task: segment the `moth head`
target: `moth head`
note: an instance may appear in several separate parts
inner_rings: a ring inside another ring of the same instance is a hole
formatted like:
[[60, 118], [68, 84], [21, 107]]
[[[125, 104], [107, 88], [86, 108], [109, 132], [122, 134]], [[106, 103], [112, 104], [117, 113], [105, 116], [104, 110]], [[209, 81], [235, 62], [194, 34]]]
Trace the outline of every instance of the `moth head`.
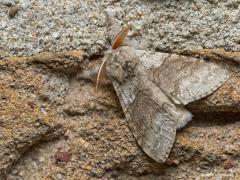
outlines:
[[[124, 26], [119, 32], [120, 33], [117, 33], [113, 40], [112, 45], [112, 51], [116, 50], [117, 48], [121, 47], [124, 41], [127, 36], [130, 29], [130, 26], [128, 25]], [[104, 80], [106, 76], [106, 65], [110, 59], [112, 59], [111, 57], [111, 53], [108, 53], [104, 59], [98, 71], [96, 83], [96, 92], [98, 88], [98, 87]]]
[[106, 66], [106, 71], [107, 75], [111, 80], [115, 80], [119, 82], [120, 84], [128, 80], [133, 77], [134, 77], [138, 62], [137, 58], [138, 58], [134, 52], [135, 52], [133, 48], [128, 46], [123, 46], [125, 47], [121, 47], [109, 53], [108, 58]]

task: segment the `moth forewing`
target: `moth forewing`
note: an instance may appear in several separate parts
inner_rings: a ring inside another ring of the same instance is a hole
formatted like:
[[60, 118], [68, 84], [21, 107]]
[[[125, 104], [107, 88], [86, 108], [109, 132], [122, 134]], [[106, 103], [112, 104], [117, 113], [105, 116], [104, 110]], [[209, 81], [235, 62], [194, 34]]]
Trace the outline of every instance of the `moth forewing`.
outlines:
[[138, 143], [145, 153], [147, 154], [156, 161], [161, 162], [165, 162], [170, 152], [172, 147], [175, 140], [176, 132], [179, 122], [184, 121], [191, 119], [191, 113], [184, 109], [176, 107], [168, 97], [153, 83], [146, 78], [138, 77], [128, 80], [130, 81], [121, 82], [113, 81], [114, 88], [116, 91], [125, 114], [131, 130]]
[[[141, 63], [135, 54], [134, 48], [123, 47], [117, 50], [115, 59], [108, 63], [107, 73], [113, 83], [115, 91], [116, 91], [122, 107], [130, 127], [138, 143], [144, 151], [147, 154], [155, 160], [159, 162], [165, 162], [170, 152], [175, 139], [176, 131], [180, 123], [188, 121], [192, 118], [191, 113], [182, 107], [176, 106], [169, 97], [165, 95], [165, 93], [148, 78]], [[125, 67], [125, 65], [135, 67], [134, 71], [129, 71], [132, 67]], [[123, 71], [118, 74], [117, 71]]]
[[175, 54], [171, 54], [156, 52], [149, 52], [141, 50], [136, 52], [138, 56], [144, 67], [150, 71], [152, 81], [166, 93], [173, 100], [175, 104], [181, 104], [185, 105], [189, 103], [197, 100], [209, 95], [219, 88], [224, 82], [230, 78], [230, 75], [227, 69], [216, 64], [204, 60], [191, 57], [183, 56]]

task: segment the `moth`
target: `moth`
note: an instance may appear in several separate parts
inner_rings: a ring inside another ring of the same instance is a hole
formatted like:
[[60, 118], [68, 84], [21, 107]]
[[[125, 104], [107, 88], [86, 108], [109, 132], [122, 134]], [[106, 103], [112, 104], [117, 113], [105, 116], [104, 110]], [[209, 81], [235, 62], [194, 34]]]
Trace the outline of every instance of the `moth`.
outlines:
[[140, 147], [142, 148], [144, 152], [157, 162], [165, 162], [168, 157], [174, 142], [177, 130], [185, 126], [192, 118], [192, 114], [184, 106], [193, 101], [197, 100], [210, 94], [220, 87], [229, 77], [229, 73], [225, 68], [210, 62], [201, 59], [191, 58], [180, 58], [177, 55], [139, 50], [131, 46], [122, 46], [129, 30], [129, 26], [126, 26], [113, 38], [112, 49], [108, 51], [100, 67], [97, 75], [96, 90], [98, 89], [103, 79], [107, 76], [111, 81], [118, 97], [128, 123], [131, 130]]

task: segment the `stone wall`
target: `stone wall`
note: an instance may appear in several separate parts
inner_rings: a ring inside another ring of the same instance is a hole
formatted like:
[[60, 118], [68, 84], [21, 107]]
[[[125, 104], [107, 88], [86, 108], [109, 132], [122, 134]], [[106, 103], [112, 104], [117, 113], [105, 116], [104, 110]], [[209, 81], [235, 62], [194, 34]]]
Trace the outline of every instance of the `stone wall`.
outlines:
[[[179, 179], [202, 178], [214, 179], [219, 178], [240, 179], [240, 158], [239, 154], [240, 144], [240, 116], [238, 111], [240, 103], [240, 79], [239, 64], [230, 61], [239, 61], [240, 57], [239, 52], [230, 52], [240, 50], [240, 21], [239, 0], [226, 1], [222, 0], [125, 0], [58, 0], [47, 1], [43, 0], [0, 0], [0, 150], [0, 179], [95, 179], [99, 178], [116, 179]], [[118, 18], [123, 24], [130, 23], [133, 29], [131, 38], [138, 42], [144, 39], [149, 43], [148, 49], [155, 51], [183, 54], [188, 56], [201, 57], [215, 62], [227, 67], [233, 75], [231, 80], [210, 96], [187, 106], [194, 112], [194, 119], [187, 127], [177, 133], [177, 138], [169, 158], [165, 164], [156, 163], [145, 154], [137, 144], [129, 128], [117, 98], [110, 83], [105, 84], [99, 92], [95, 92], [93, 83], [79, 78], [80, 71], [91, 69], [101, 62], [104, 52], [110, 45], [107, 36], [106, 15], [104, 11], [108, 8], [115, 10]], [[214, 108], [225, 112], [214, 114]], [[235, 113], [230, 112], [229, 106], [235, 108]]]

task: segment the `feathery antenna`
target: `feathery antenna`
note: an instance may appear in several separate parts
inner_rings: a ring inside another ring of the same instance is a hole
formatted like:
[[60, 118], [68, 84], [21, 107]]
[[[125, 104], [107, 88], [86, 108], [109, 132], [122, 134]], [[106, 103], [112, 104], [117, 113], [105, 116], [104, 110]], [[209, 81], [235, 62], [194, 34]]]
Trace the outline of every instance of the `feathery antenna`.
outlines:
[[120, 32], [115, 36], [112, 44], [112, 49], [116, 49], [122, 45], [124, 41], [127, 36], [130, 29], [130, 27], [131, 26], [127, 25], [126, 26], [122, 28]]
[[[122, 45], [124, 41], [127, 36], [130, 29], [130, 26], [128, 25], [124, 27], [121, 30], [115, 37], [112, 44], [112, 49], [116, 49]], [[106, 56], [100, 66], [99, 70], [98, 71], [96, 83], [95, 90], [97, 91], [99, 86], [104, 80], [106, 76], [106, 63], [107, 59]]]
[[96, 83], [95, 90], [97, 91], [98, 90], [98, 86], [103, 82], [106, 76], [106, 62], [107, 58], [104, 58], [103, 62], [102, 62], [98, 71]]

